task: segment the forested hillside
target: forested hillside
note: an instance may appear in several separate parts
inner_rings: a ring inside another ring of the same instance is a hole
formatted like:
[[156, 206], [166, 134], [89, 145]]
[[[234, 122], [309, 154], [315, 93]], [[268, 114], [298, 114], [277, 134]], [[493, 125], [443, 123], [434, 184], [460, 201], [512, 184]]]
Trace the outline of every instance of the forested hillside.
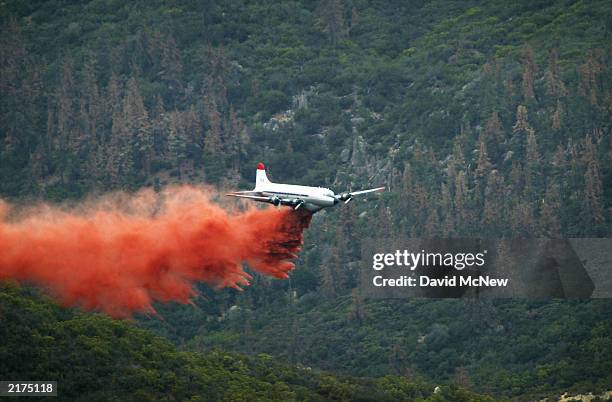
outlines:
[[610, 9], [606, 1], [508, 2], [371, 2], [328, 0], [317, 2], [177, 2], [170, 6], [162, 2], [11, 2], [2, 6], [2, 74], [0, 192], [5, 196], [33, 196], [61, 199], [114, 188], [130, 189], [180, 180], [247, 185], [257, 160], [266, 161], [274, 178], [342, 187], [385, 183], [392, 191], [385, 201], [388, 230], [420, 235], [471, 234], [603, 235], [609, 231], [610, 169]]
[[182, 348], [208, 352], [212, 347], [253, 354], [267, 353], [291, 364], [374, 378], [388, 374], [452, 382], [495, 395], [531, 399], [572, 389], [589, 391], [612, 389], [611, 367], [612, 305], [609, 301], [367, 301], [355, 288], [362, 239], [370, 237], [480, 236], [609, 237], [612, 191], [611, 79], [610, 54], [612, 10], [608, 1], [365, 1], [361, 0], [275, 1], [48, 1], [0, 3], [0, 198], [18, 201], [40, 199], [58, 202], [112, 190], [133, 190], [179, 182], [210, 183], [222, 189], [250, 189], [256, 164], [265, 161], [272, 179], [342, 189], [387, 185], [385, 194], [315, 215], [296, 269], [288, 281], [271, 281], [256, 275], [246, 292], [202, 290], [195, 306], [157, 305], [163, 319], [142, 317], [138, 323], [168, 337]]
[[166, 340], [135, 327], [132, 323], [114, 320], [101, 315], [83, 314], [65, 310], [29, 291], [3, 285], [0, 290], [0, 379], [41, 379], [58, 382], [58, 395], [61, 400], [120, 401], [185, 401], [230, 400], [234, 401], [355, 400], [487, 401], [491, 399], [453, 385], [441, 387], [439, 393], [434, 394], [434, 385], [423, 381], [412, 381], [396, 376], [373, 379], [338, 377], [322, 372], [275, 363], [268, 354], [251, 358], [219, 351], [203, 354], [180, 352]]
[[247, 353], [254, 350], [281, 357], [286, 361], [352, 375], [366, 376], [401, 375], [407, 378], [424, 378], [453, 383], [493, 395], [533, 400], [561, 394], [560, 390], [573, 391], [605, 391], [610, 388], [612, 367], [612, 310], [607, 300], [593, 300], [589, 302], [461, 301], [454, 300], [436, 301], [421, 300], [382, 302], [364, 302], [347, 296], [329, 303], [318, 303], [310, 293], [293, 303], [262, 309], [249, 308], [248, 296], [240, 296], [235, 302], [241, 309], [234, 309], [220, 322], [208, 322], [195, 328], [183, 321], [184, 332], [167, 334], [174, 339], [197, 330], [185, 347], [190, 350], [207, 350], [219, 348]]

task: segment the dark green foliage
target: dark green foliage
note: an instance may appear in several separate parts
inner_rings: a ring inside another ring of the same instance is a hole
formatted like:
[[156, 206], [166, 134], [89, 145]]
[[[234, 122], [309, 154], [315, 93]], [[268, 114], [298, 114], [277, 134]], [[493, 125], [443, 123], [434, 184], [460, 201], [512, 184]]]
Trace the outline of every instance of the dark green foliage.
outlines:
[[[612, 309], [605, 299], [586, 302], [471, 301], [462, 300], [424, 301], [365, 302], [366, 319], [356, 321], [351, 314], [355, 302], [346, 297], [332, 303], [318, 303], [306, 294], [291, 307], [281, 305], [255, 309], [250, 322], [251, 331], [244, 334], [244, 316], [228, 317], [219, 323], [210, 323], [200, 328], [200, 333], [188, 343], [188, 349], [205, 350], [216, 347], [253, 353], [266, 353], [288, 359], [291, 353], [297, 353], [296, 360], [302, 364], [358, 376], [381, 376], [386, 374], [419, 375], [441, 381], [455, 381], [458, 367], [464, 369], [474, 390], [500, 396], [553, 395], [559, 390], [586, 391], [606, 391], [611, 383], [612, 357], [610, 339], [612, 332]], [[299, 348], [292, 350], [292, 325], [298, 325]]]
[[293, 367], [275, 362], [269, 355], [248, 358], [239, 355], [218, 351], [202, 354], [179, 351], [166, 340], [136, 327], [130, 322], [113, 320], [101, 315], [83, 314], [59, 308], [49, 302], [9, 285], [3, 285], [0, 294], [0, 378], [11, 380], [42, 379], [58, 382], [58, 393], [61, 400], [124, 401], [159, 400], [259, 400], [263, 401], [318, 400], [378, 400], [419, 399], [424, 401], [445, 400], [454, 401], [459, 400], [484, 401], [492, 399], [453, 387], [444, 387], [443, 398], [433, 394], [433, 385], [420, 381], [413, 381], [391, 376], [379, 379], [341, 378], [302, 367]]
[[[321, 182], [350, 167], [337, 163], [333, 155], [352, 147], [355, 135], [350, 119], [365, 119], [356, 132], [367, 140], [367, 153], [386, 158], [391, 147], [400, 146], [393, 156], [395, 167], [414, 157], [408, 149], [417, 141], [432, 148], [442, 161], [451, 150], [453, 137], [465, 132], [466, 174], [474, 167], [471, 152], [491, 112], [498, 111], [505, 134], [491, 156], [492, 165], [508, 178], [511, 164], [503, 162], [507, 151], [514, 151], [514, 161], [525, 157], [520, 139], [511, 135], [517, 106], [526, 104], [547, 167], [557, 144], [566, 144], [596, 130], [605, 136], [599, 144], [603, 183], [609, 183], [609, 148], [610, 75], [608, 59], [609, 33], [606, 20], [609, 10], [605, 1], [565, 3], [448, 2], [440, 0], [433, 2], [395, 2], [373, 3], [330, 1], [317, 4], [290, 2], [181, 3], [171, 7], [159, 2], [115, 4], [65, 4], [49, 1], [34, 6], [15, 1], [2, 7], [6, 58], [21, 58], [21, 66], [10, 62], [2, 68], [8, 90], [2, 90], [2, 140], [8, 144], [0, 163], [4, 178], [0, 190], [3, 195], [48, 194], [54, 186], [73, 197], [95, 188], [130, 188], [151, 183], [147, 166], [168, 166], [179, 180], [197, 180], [202, 169], [211, 182], [219, 182], [222, 171], [239, 166], [244, 179], [251, 179], [253, 162], [285, 152], [287, 144], [278, 137], [291, 138], [293, 165], [328, 155], [326, 165], [305, 164], [306, 175]], [[135, 76], [155, 135], [155, 152], [148, 158], [132, 139], [124, 145], [130, 161], [115, 160], [110, 134], [113, 107], [124, 102], [124, 84]], [[231, 106], [252, 130], [290, 108], [296, 113], [276, 131], [256, 138], [239, 153], [233, 146], [228, 123]], [[176, 159], [167, 120], [152, 113], [158, 98], [167, 111], [177, 111], [176, 124], [187, 133], [180, 139], [187, 153]], [[220, 158], [201, 154], [211, 127], [218, 137]], [[120, 180], [109, 176], [105, 169], [122, 163], [129, 167]], [[283, 179], [297, 180], [305, 174], [282, 165]], [[559, 129], [550, 129], [558, 104], [562, 109]], [[110, 92], [109, 81], [114, 73], [119, 82], [117, 98]], [[198, 123], [188, 123], [187, 110], [194, 105]], [[303, 93], [309, 100], [301, 106], [294, 97]], [[534, 97], [524, 97], [526, 85], [533, 89]], [[442, 178], [426, 176], [422, 179], [433, 184]], [[609, 206], [609, 190], [601, 201]], [[528, 50], [532, 52], [531, 64], [526, 64]], [[552, 59], [557, 67], [551, 76]], [[316, 136], [312, 142], [299, 140]], [[578, 235], [587, 228], [575, 228]]]

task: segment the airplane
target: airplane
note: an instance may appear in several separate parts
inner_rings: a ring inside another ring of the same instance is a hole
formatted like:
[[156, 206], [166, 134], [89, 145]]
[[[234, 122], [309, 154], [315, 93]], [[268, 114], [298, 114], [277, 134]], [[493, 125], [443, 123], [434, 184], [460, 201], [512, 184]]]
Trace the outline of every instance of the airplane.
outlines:
[[333, 206], [342, 201], [346, 204], [352, 200], [354, 196], [374, 192], [382, 192], [386, 187], [379, 187], [371, 189], [352, 192], [345, 192], [338, 194], [327, 188], [316, 187], [276, 183], [272, 183], [267, 177], [264, 164], [260, 162], [257, 166], [255, 188], [250, 191], [238, 191], [225, 194], [228, 196], [254, 200], [254, 201], [270, 203], [276, 206], [283, 205], [293, 207], [296, 211], [302, 207], [313, 213], [325, 208]]

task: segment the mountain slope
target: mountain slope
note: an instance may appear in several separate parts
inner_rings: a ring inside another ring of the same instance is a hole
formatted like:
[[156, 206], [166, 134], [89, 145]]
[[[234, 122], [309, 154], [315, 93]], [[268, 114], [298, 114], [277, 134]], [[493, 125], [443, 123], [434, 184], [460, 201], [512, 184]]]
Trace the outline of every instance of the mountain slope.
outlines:
[[[199, 334], [185, 345], [191, 350], [206, 350], [220, 348], [248, 353], [268, 353], [286, 360], [335, 372], [367, 376], [394, 374], [422, 376], [440, 381], [453, 381], [497, 396], [533, 399], [559, 395], [566, 391], [607, 391], [612, 385], [612, 358], [609, 335], [612, 331], [612, 312], [608, 300], [594, 300], [586, 302], [496, 301], [459, 300], [431, 301], [421, 300], [361, 301], [348, 297], [325, 303], [317, 302], [314, 295], [308, 294], [287, 307], [280, 306], [260, 308], [253, 311], [242, 309], [236, 310], [219, 323], [210, 323], [200, 326]], [[236, 304], [244, 306], [244, 299], [239, 298]]]
[[20, 290], [10, 285], [3, 285], [0, 292], [0, 377], [9, 380], [57, 380], [59, 396], [64, 400], [245, 400], [417, 400], [492, 400], [454, 386], [444, 387], [442, 393], [433, 395], [433, 385], [421, 381], [413, 382], [397, 377], [389, 376], [377, 379], [367, 378], [336, 377], [326, 373], [279, 364], [266, 354], [250, 358], [219, 351], [202, 354], [178, 351], [167, 341], [128, 322], [112, 320], [104, 316], [78, 313], [60, 308], [27, 289]]

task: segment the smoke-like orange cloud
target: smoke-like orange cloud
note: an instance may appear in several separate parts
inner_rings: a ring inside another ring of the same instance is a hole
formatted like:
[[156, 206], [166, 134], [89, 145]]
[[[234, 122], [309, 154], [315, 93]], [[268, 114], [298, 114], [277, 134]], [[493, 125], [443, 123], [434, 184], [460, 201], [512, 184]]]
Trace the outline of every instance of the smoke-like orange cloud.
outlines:
[[236, 287], [248, 284], [249, 275], [243, 270], [243, 262], [260, 273], [284, 279], [295, 264], [291, 263], [303, 243], [302, 231], [309, 225], [311, 215], [305, 211], [299, 213], [287, 208], [250, 209], [245, 212], [230, 213], [212, 202], [206, 190], [183, 186], [168, 188], [159, 193], [147, 190], [133, 196], [117, 195], [67, 210], [47, 205], [20, 212], [12, 210], [9, 205], [0, 201], [0, 280], [11, 279], [40, 286], [66, 306], [78, 306], [91, 310], [100, 310], [114, 317], [129, 317], [135, 312], [154, 313], [153, 301], [187, 303], [196, 293], [194, 286], [196, 282], [205, 282], [216, 287]]

